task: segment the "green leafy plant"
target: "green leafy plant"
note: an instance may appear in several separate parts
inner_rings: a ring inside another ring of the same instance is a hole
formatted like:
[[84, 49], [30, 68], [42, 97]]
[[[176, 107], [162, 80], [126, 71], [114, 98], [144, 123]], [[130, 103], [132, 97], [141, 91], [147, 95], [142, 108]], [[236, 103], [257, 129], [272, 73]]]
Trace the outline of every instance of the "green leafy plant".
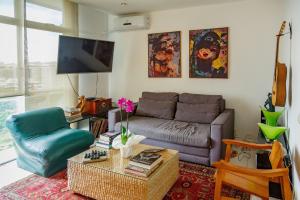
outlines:
[[[129, 119], [128, 121], [129, 115], [130, 112], [131, 114], [134, 110], [134, 105], [132, 101], [127, 99], [123, 97], [118, 100], [118, 107], [120, 108], [121, 124], [121, 141], [123, 145], [127, 145], [126, 144], [128, 140], [131, 136], [133, 134], [129, 133], [128, 127], [129, 125]], [[124, 127], [122, 121], [123, 123], [122, 114], [123, 116], [123, 111], [127, 112], [126, 113], [126, 127]]]

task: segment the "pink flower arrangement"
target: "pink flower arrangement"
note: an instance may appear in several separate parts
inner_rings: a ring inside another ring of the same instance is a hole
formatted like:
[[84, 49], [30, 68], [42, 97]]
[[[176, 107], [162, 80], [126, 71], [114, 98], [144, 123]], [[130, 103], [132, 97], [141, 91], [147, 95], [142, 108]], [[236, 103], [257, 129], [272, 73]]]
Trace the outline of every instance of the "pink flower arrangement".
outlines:
[[123, 97], [119, 99], [117, 103], [119, 108], [122, 110], [125, 110], [126, 113], [132, 113], [134, 110], [134, 105], [132, 101], [128, 99], [128, 100], [125, 98]]
[[123, 97], [119, 99], [117, 103], [119, 108], [123, 110], [125, 107], [126, 102], [126, 98]]
[[128, 113], [132, 113], [134, 110], [134, 105], [132, 101], [131, 100], [127, 100], [126, 103], [126, 107], [125, 111]]
[[[128, 134], [128, 128], [129, 120], [128, 122], [129, 113], [131, 113], [133, 112], [135, 107], [133, 102], [130, 100], [123, 97], [119, 99], [117, 103], [119, 108], [120, 108], [121, 124], [121, 136], [122, 144], [125, 145], [128, 139], [131, 135]], [[127, 121], [126, 128], [123, 126], [122, 121], [122, 113], [123, 109], [127, 114]]]

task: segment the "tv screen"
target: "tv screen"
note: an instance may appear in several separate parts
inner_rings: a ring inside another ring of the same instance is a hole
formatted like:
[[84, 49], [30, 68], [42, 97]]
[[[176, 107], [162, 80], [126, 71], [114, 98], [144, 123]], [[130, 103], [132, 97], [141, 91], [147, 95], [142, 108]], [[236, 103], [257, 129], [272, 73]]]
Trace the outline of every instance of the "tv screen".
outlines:
[[59, 38], [59, 42], [57, 74], [80, 73], [89, 73], [108, 72], [112, 72], [112, 67], [114, 47], [114, 42], [97, 40], [88, 39], [65, 36], [60, 35]]

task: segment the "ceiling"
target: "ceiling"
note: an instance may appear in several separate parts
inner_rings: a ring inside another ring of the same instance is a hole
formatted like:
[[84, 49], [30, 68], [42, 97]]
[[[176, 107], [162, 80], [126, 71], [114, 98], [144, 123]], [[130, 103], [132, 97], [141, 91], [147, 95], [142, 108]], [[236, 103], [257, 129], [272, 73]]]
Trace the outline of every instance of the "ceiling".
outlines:
[[[160, 10], [164, 10], [180, 8], [198, 6], [200, 5], [215, 4], [232, 2], [239, 1], [243, 0], [71, 0], [74, 2], [94, 7], [98, 7], [97, 8], [113, 14], [118, 14], [116, 15], [135, 13], [142, 13]], [[121, 5], [121, 3], [125, 3], [128, 5]]]

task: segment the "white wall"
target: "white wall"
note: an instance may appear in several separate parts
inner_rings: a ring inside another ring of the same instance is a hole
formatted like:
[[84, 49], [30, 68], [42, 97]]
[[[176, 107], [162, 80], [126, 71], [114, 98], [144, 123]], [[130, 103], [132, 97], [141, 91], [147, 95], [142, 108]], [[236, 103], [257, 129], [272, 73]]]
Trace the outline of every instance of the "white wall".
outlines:
[[[256, 137], [257, 131], [257, 123], [260, 119], [259, 105], [263, 105], [267, 94], [271, 90], [275, 56], [275, 35], [278, 31], [280, 23], [283, 18], [282, 10], [283, 1], [279, 0], [247, 0], [236, 3], [230, 3], [172, 10], [154, 12], [150, 13], [151, 19], [151, 26], [150, 30], [122, 32], [114, 32], [109, 34], [109, 39], [116, 41], [114, 60], [113, 72], [110, 76], [109, 95], [115, 99], [124, 96], [136, 100], [141, 96], [142, 91], [167, 91], [186, 92], [208, 94], [222, 94], [226, 100], [227, 106], [236, 110], [236, 135], [240, 136], [244, 138], [249, 136]], [[189, 79], [188, 42], [188, 35], [190, 30], [216, 27], [229, 27], [229, 79]], [[178, 31], [182, 31], [182, 78], [148, 78], [147, 67], [147, 34], [151, 33], [173, 31]], [[115, 16], [109, 15], [110, 24]]]
[[[82, 5], [78, 5], [78, 10], [79, 35], [79, 36], [85, 38], [105, 40], [107, 39], [108, 29], [108, 17], [107, 13], [94, 9], [94, 8]], [[79, 94], [88, 97], [95, 97], [96, 93], [97, 74], [93, 73], [94, 74], [79, 74]], [[98, 78], [97, 97], [108, 97], [108, 73], [98, 73]]]
[[[293, 164], [293, 173], [295, 193], [296, 196], [295, 199], [300, 199], [300, 92], [299, 94], [300, 88], [300, 56], [300, 15], [299, 11], [300, 5], [300, 0], [289, 0], [288, 3], [287, 15], [289, 19], [288, 20], [292, 22], [293, 31], [293, 35], [291, 43], [286, 38], [284, 41], [284, 45], [288, 47], [285, 50], [285, 56], [283, 60], [287, 65], [289, 69], [289, 88], [288, 122], [288, 126], [290, 129], [290, 136], [289, 141], [292, 152]], [[291, 48], [289, 53], [288, 48]]]

